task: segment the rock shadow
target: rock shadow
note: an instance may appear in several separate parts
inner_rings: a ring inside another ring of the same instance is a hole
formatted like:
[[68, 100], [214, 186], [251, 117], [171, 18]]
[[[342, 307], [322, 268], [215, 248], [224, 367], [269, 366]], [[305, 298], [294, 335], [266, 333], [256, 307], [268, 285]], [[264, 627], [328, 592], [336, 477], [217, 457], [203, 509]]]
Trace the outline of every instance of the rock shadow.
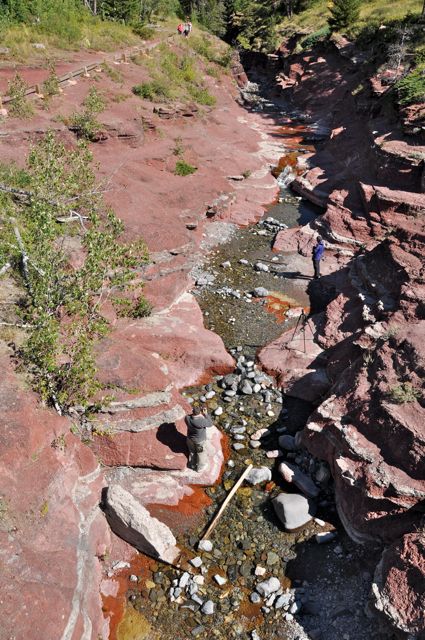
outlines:
[[174, 423], [164, 423], [159, 426], [156, 435], [157, 440], [169, 448], [173, 453], [186, 455], [188, 458], [188, 450], [185, 436], [179, 431]]

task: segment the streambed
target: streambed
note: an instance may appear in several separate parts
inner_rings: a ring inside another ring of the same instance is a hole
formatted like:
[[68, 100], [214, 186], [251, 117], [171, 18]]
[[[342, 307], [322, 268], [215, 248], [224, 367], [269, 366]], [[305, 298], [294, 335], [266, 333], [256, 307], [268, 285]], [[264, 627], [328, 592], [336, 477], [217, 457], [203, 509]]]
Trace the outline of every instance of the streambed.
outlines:
[[[267, 396], [262, 392], [236, 396], [225, 402], [222, 381], [217, 379], [205, 386], [186, 390], [185, 396], [205, 403], [213, 415], [220, 406], [223, 412], [215, 416], [215, 423], [223, 433], [226, 462], [221, 480], [216, 486], [207, 488], [206, 493], [211, 502], [191, 530], [181, 530], [178, 541], [187, 559], [182, 561], [180, 570], [152, 561], [142, 570], [129, 575], [125, 596], [128, 602], [124, 618], [113, 633], [118, 640], [186, 640], [190, 638], [220, 638], [309, 640], [364, 640], [369, 637], [380, 638], [378, 630], [368, 635], [371, 624], [365, 606], [375, 559], [374, 552], [354, 545], [344, 534], [337, 518], [331, 479], [320, 483], [317, 518], [298, 532], [286, 533], [276, 516], [270, 500], [282, 491], [295, 491], [276, 472], [275, 458], [267, 457], [267, 452], [278, 449], [278, 439], [283, 434], [296, 434], [312, 408], [305, 403], [285, 398], [272, 382]], [[211, 254], [199, 273], [200, 283], [195, 292], [205, 317], [205, 324], [221, 336], [226, 346], [242, 364], [252, 359], [259, 348], [296, 324], [297, 316], [287, 310], [308, 309], [309, 260], [297, 256], [292, 259], [272, 253], [272, 240], [281, 223], [290, 227], [307, 222], [320, 212], [290, 193], [284, 182], [279, 202], [272, 206], [257, 226], [240, 230]], [[255, 486], [245, 485], [240, 488], [211, 536], [212, 550], [197, 552], [197, 545], [207, 524], [245, 467], [251, 463], [271, 469], [270, 481]], [[276, 608], [275, 602], [253, 597], [257, 583], [272, 576], [280, 581], [282, 596], [288, 595], [286, 605]], [[321, 465], [305, 451], [284, 454], [287, 460], [295, 461], [301, 468], [314, 474]], [[315, 534], [337, 528], [338, 535], [331, 544], [320, 546], [314, 541]], [[290, 154], [304, 152], [299, 126], [287, 147]], [[191, 579], [193, 594], [179, 584], [186, 569], [197, 578], [195, 582]], [[258, 448], [253, 448], [251, 437], [260, 429], [268, 429]], [[266, 289], [267, 295], [251, 298], [253, 290], [259, 287]], [[187, 561], [198, 554], [203, 564], [195, 568]], [[204, 604], [210, 600], [212, 612], [206, 613]], [[285, 171], [288, 163], [281, 161], [278, 169]], [[256, 269], [258, 263], [266, 265], [268, 270]], [[353, 606], [353, 598], [358, 599], [362, 606]], [[276, 222], [267, 224], [268, 217]]]

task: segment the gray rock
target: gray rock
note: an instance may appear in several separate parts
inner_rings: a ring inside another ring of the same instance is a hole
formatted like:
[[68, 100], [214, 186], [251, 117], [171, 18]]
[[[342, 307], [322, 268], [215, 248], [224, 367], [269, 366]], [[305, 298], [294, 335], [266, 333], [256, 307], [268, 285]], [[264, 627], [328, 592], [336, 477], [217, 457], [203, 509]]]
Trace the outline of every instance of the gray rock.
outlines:
[[224, 392], [225, 396], [229, 397], [233, 397], [236, 396], [236, 390], [232, 389], [226, 389]]
[[239, 388], [240, 392], [245, 395], [251, 395], [253, 392], [252, 385], [247, 381], [249, 380], [245, 380], [240, 384]]
[[277, 516], [288, 531], [294, 530], [310, 522], [315, 513], [315, 506], [309, 499], [302, 495], [296, 494], [286, 494], [282, 493], [272, 500], [272, 503]]
[[243, 258], [239, 260], [239, 263], [244, 265], [248, 265], [249, 263], [250, 262], [246, 259], [243, 259]]
[[291, 598], [291, 594], [289, 594], [285, 593], [278, 597], [275, 602], [274, 605], [276, 609], [280, 609], [290, 604]]
[[191, 634], [193, 637], [197, 637], [205, 632], [205, 627], [202, 625], [198, 625], [198, 626], [194, 628], [191, 632]]
[[328, 532], [324, 532], [318, 533], [315, 536], [315, 538], [317, 543], [320, 544], [328, 543], [334, 540], [337, 536], [336, 532], [332, 531]]
[[257, 592], [261, 595], [266, 598], [272, 594], [280, 589], [281, 585], [279, 579], [275, 577], [270, 577], [269, 579], [258, 584], [256, 587]]
[[280, 448], [286, 450], [291, 451], [295, 451], [298, 447], [296, 446], [295, 437], [294, 437], [290, 435], [283, 435], [279, 437], [278, 442]]
[[254, 384], [253, 388], [253, 392], [255, 393], [259, 393], [261, 390], [261, 385], [259, 383], [255, 383], [257, 384]]
[[227, 374], [222, 380], [222, 387], [225, 388], [230, 388], [238, 384], [239, 380], [239, 376], [235, 374], [231, 373], [232, 374]]
[[257, 262], [254, 266], [255, 270], [263, 272], [268, 272], [269, 270], [268, 264], [267, 266], [266, 264], [259, 262]]
[[319, 488], [314, 483], [310, 477], [300, 471], [297, 466], [286, 462], [280, 464], [278, 469], [285, 481], [296, 485], [303, 493], [309, 497], [316, 497], [319, 493]]
[[178, 583], [180, 588], [185, 588], [188, 584], [190, 580], [190, 575], [188, 572], [184, 572], [180, 578]]
[[258, 604], [261, 600], [261, 598], [259, 594], [255, 592], [252, 592], [250, 596], [250, 601], [254, 604]]
[[180, 552], [176, 544], [176, 540], [171, 531], [166, 525], [150, 515], [146, 508], [139, 503], [130, 493], [118, 485], [112, 485], [107, 488], [105, 503], [105, 513], [112, 530], [120, 537], [135, 547], [140, 551], [150, 556], [159, 558], [172, 564]]
[[215, 606], [213, 601], [209, 600], [205, 602], [201, 608], [201, 612], [205, 615], [212, 615], [214, 612]]
[[272, 566], [278, 563], [280, 559], [278, 554], [272, 551], [269, 551], [267, 554], [267, 561], [266, 561], [268, 566]]
[[214, 390], [212, 390], [208, 391], [205, 395], [206, 399], [212, 399], [216, 394]]
[[246, 479], [251, 485], [255, 485], [264, 482], [268, 482], [272, 479], [272, 474], [271, 470], [267, 467], [263, 466], [264, 467], [255, 468], [251, 469], [251, 470], [246, 477]]
[[259, 298], [263, 297], [267, 297], [269, 294], [268, 290], [266, 288], [262, 287], [257, 287], [252, 292], [254, 297], [259, 297]]
[[239, 443], [237, 442], [232, 445], [232, 446], [235, 451], [239, 451], [245, 448], [245, 444]]

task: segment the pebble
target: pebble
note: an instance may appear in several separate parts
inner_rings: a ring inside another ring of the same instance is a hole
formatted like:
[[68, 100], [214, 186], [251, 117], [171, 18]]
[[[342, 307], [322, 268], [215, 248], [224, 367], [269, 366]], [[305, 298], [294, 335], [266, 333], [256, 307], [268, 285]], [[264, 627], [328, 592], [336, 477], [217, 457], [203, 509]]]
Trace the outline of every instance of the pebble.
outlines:
[[239, 388], [240, 392], [245, 395], [251, 395], [253, 391], [251, 384], [247, 381], [249, 380], [244, 380], [241, 384]]
[[314, 518], [314, 521], [317, 525], [322, 527], [325, 526], [326, 522], [319, 518]]
[[216, 394], [217, 393], [213, 390], [209, 390], [205, 395], [206, 399], [212, 399]]
[[235, 440], [240, 441], [244, 441], [245, 439], [245, 435], [241, 434], [234, 434], [233, 437]]
[[263, 297], [267, 297], [269, 294], [268, 290], [266, 288], [262, 287], [257, 287], [252, 292], [254, 297], [259, 297], [259, 298]]
[[136, 582], [138, 581], [138, 577], [136, 575], [132, 574], [129, 576], [129, 580], [132, 582]]
[[184, 588], [187, 586], [190, 580], [190, 575], [188, 572], [184, 572], [180, 578], [179, 583], [178, 581], [179, 587]]
[[289, 605], [291, 599], [291, 595], [289, 594], [283, 594], [276, 599], [275, 603], [275, 607], [276, 609], [280, 609], [285, 606]]
[[245, 448], [245, 444], [239, 443], [237, 442], [232, 445], [232, 446], [235, 451], [239, 451]]
[[315, 535], [315, 539], [318, 544], [322, 544], [331, 542], [332, 541], [337, 537], [337, 533], [330, 531], [332, 532], [322, 532], [318, 533]]
[[247, 265], [249, 264], [249, 261], [247, 259], [243, 259], [243, 258], [238, 261], [240, 264]]
[[213, 543], [209, 540], [201, 540], [198, 545], [198, 550], [206, 551], [207, 552], [211, 552], [213, 548]]
[[255, 384], [254, 384], [253, 388], [253, 392], [255, 393], [259, 393], [261, 389], [261, 385], [257, 383]]
[[261, 442], [258, 440], [251, 440], [250, 443], [249, 442], [251, 448], [255, 449], [260, 447], [261, 446]]
[[220, 587], [227, 583], [227, 578], [224, 577], [218, 574], [216, 574], [215, 576], [214, 574], [214, 579]]
[[271, 566], [278, 563], [280, 559], [278, 554], [272, 551], [269, 551], [267, 554], [267, 565], [270, 566]]
[[264, 482], [269, 482], [272, 477], [272, 471], [267, 467], [264, 466], [260, 467], [251, 469], [246, 478], [246, 479], [251, 485], [255, 485]]
[[215, 606], [213, 601], [209, 600], [205, 602], [201, 608], [201, 612], [205, 615], [212, 615], [214, 612]]
[[291, 613], [286, 613], [285, 616], [284, 615], [286, 621], [291, 621], [295, 618], [294, 617]]
[[251, 640], [261, 640], [260, 636], [259, 635], [256, 630], [253, 630], [251, 633]]
[[236, 396], [236, 391], [232, 389], [226, 389], [224, 392], [225, 396], [232, 397]]
[[220, 406], [216, 408], [213, 413], [214, 413], [214, 415], [218, 416], [222, 415], [223, 411], [223, 408]]
[[205, 631], [205, 627], [202, 625], [198, 625], [198, 626], [194, 628], [191, 632], [191, 634], [193, 637], [197, 637], [198, 636]]
[[231, 267], [231, 265], [230, 261], [225, 261], [219, 265], [223, 268], [227, 268]]
[[270, 459], [271, 459], [279, 457], [280, 453], [280, 451], [278, 450], [271, 450], [266, 452], [266, 457]]
[[198, 556], [196, 557], [191, 559], [190, 562], [195, 568], [200, 568], [203, 563], [202, 558]]
[[268, 264], [267, 266], [266, 264], [259, 262], [257, 262], [254, 267], [256, 271], [268, 272], [269, 270]]
[[256, 576], [262, 577], [261, 576], [265, 575], [266, 571], [266, 568], [262, 567], [259, 565], [257, 565], [254, 572]]
[[267, 416], [272, 417], [276, 416], [275, 415], [274, 411], [270, 410], [267, 411]]
[[259, 594], [255, 592], [252, 592], [250, 596], [250, 601], [254, 604], [258, 604], [261, 600], [261, 598]]
[[279, 590], [281, 586], [279, 579], [275, 577], [270, 577], [269, 579], [258, 584], [257, 583], [256, 589], [259, 594], [266, 597]]
[[194, 576], [193, 580], [196, 584], [200, 586], [204, 585], [205, 579], [206, 578], [202, 575], [197, 575], [195, 576]]
[[234, 460], [230, 459], [229, 459], [227, 463], [227, 466], [231, 468], [234, 468], [235, 467], [235, 463]]

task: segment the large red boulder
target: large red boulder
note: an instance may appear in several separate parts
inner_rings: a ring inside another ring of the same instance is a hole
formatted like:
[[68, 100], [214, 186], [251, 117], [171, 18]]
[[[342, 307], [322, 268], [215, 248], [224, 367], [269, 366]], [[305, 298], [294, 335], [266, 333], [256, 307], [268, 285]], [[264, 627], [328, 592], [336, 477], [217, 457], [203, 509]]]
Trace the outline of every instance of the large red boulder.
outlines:
[[372, 588], [376, 608], [383, 613], [401, 633], [402, 637], [407, 633], [412, 640], [423, 640], [425, 636], [425, 538], [422, 532], [408, 534], [385, 550], [375, 572], [374, 581]]

